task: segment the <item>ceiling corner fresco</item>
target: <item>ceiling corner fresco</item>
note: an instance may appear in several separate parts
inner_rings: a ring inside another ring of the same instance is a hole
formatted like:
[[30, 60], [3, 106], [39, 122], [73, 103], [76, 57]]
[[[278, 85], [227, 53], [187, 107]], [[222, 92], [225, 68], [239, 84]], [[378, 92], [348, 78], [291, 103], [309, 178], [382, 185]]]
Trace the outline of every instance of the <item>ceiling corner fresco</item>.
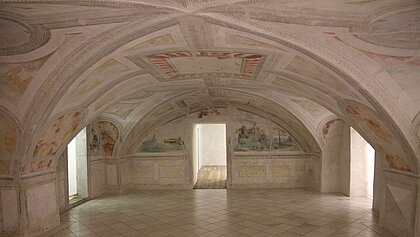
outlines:
[[[420, 110], [420, 84], [418, 79], [420, 59], [418, 12], [420, 8], [419, 1], [376, 1], [348, 2], [314, 0], [305, 2], [299, 1], [155, 1], [141, 0], [128, 3], [118, 1], [85, 3], [77, 1], [41, 1], [32, 2], [7, 0], [2, 3], [0, 15], [0, 27], [5, 30], [0, 36], [0, 106], [4, 107], [20, 120], [25, 137], [21, 144], [31, 144], [31, 149], [16, 146], [27, 152], [26, 156], [33, 158], [26, 170], [40, 171], [56, 165], [55, 158], [68, 140], [81, 128], [100, 116], [111, 117], [121, 125], [122, 129], [116, 139], [112, 125], [103, 124], [95, 129], [106, 129], [107, 147], [100, 147], [110, 155], [114, 154], [117, 139], [124, 139], [140, 128], [146, 129], [153, 122], [147, 116], [162, 118], [172, 113], [179, 114], [211, 105], [222, 105], [226, 108], [233, 104], [261, 110], [265, 114], [281, 113], [279, 107], [289, 112], [282, 114], [282, 120], [291, 122], [289, 128], [303, 126], [319, 145], [323, 143], [331, 123], [324, 124], [327, 118], [336, 118], [351, 124], [371, 141], [375, 148], [385, 153], [390, 168], [417, 173], [419, 152], [417, 124], [412, 124]], [[0, 161], [0, 174], [13, 164], [2, 157]], [[0, 133], [14, 135], [12, 129], [6, 124], [1, 124]], [[0, 144], [0, 148], [8, 152], [14, 142], [9, 136], [7, 144]]]
[[78, 129], [82, 119], [82, 115], [81, 112], [70, 112], [72, 113], [65, 114], [58, 117], [49, 127], [45, 129], [40, 138], [36, 144], [33, 154], [34, 157], [43, 156], [52, 156], [56, 155], [60, 148], [65, 144], [70, 141], [74, 134]]

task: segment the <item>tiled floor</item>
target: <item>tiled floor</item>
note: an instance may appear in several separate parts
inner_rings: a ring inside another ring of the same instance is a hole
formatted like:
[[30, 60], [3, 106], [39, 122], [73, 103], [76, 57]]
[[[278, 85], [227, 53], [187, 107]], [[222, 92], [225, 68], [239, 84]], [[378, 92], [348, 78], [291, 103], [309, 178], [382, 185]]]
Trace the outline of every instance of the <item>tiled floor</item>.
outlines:
[[198, 178], [196, 184], [194, 188], [197, 189], [226, 189], [226, 185], [227, 171], [226, 166], [208, 165], [201, 167], [198, 173]]
[[374, 236], [386, 236], [378, 225], [376, 217], [372, 215], [370, 208], [372, 200], [364, 198], [351, 198], [335, 195], [318, 193], [301, 189], [285, 190], [235, 190], [217, 189], [209, 190], [201, 189], [199, 190], [173, 191], [143, 191], [106, 197], [88, 202], [71, 210], [62, 217], [62, 224], [56, 230], [54, 236], [134, 236], [157, 237], [171, 236], [188, 237], [192, 236], [209, 237], [225, 236], [234, 237], [263, 237], [280, 236], [285, 237], [306, 236], [315, 237], [332, 236], [336, 237], [347, 236], [369, 237]]

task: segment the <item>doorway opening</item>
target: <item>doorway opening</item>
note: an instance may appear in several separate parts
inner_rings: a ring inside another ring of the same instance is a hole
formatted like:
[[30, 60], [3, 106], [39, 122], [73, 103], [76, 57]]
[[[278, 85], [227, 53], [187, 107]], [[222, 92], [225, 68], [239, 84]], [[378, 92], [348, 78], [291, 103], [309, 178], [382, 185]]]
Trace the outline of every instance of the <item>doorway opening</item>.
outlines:
[[70, 204], [75, 203], [79, 201], [88, 197], [88, 187], [87, 164], [87, 150], [86, 129], [83, 129], [67, 146], [68, 185], [68, 196]]
[[227, 174], [226, 135], [226, 124], [197, 124], [195, 130], [195, 142], [197, 162], [196, 163], [196, 173], [197, 181], [194, 188], [197, 189], [225, 189], [226, 187]]
[[375, 165], [375, 151], [373, 147], [355, 130], [351, 127], [351, 148], [350, 155], [351, 153], [350, 166], [350, 196], [360, 196], [372, 198], [373, 196], [374, 177]]

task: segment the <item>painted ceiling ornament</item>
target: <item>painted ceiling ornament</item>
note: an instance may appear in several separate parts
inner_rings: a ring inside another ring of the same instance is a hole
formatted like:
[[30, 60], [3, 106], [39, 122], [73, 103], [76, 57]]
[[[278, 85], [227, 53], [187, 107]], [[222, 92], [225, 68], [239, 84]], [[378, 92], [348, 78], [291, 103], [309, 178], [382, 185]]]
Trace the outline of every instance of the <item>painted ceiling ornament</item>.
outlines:
[[197, 118], [201, 119], [202, 118], [206, 116], [215, 115], [220, 115], [221, 113], [217, 109], [209, 107], [207, 107], [203, 109], [197, 113]]
[[29, 52], [42, 46], [50, 39], [50, 34], [49, 30], [42, 25], [38, 24], [32, 25], [24, 22], [14, 16], [8, 16], [6, 12], [2, 12], [2, 16], [0, 18], [0, 28], [2, 29], [2, 33], [0, 36], [0, 42], [3, 42], [0, 46], [0, 56], [7, 56], [21, 54]]
[[[173, 51], [175, 52], [160, 53], [146, 56], [147, 60], [163, 73], [169, 79], [175, 80], [205, 77], [214, 77], [248, 79], [254, 79], [258, 74], [260, 66], [264, 60], [264, 56], [259, 54], [236, 52], [214, 51], [200, 51], [196, 52], [184, 51]], [[204, 68], [203, 65], [207, 65]]]

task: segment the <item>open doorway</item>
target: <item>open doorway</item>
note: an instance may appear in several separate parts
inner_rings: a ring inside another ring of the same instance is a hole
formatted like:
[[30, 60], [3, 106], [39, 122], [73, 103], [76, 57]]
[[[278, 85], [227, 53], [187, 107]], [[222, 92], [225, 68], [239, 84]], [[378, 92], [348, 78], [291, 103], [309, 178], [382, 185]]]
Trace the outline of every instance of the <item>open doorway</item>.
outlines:
[[197, 166], [195, 170], [197, 170], [197, 181], [194, 188], [197, 189], [225, 189], [226, 187], [227, 172], [226, 157], [226, 124], [196, 124], [196, 134], [195, 138], [197, 157]]
[[87, 164], [87, 150], [86, 129], [84, 129], [67, 145], [67, 150], [68, 186], [68, 196], [70, 204], [75, 203], [79, 201], [88, 197], [88, 187]]
[[360, 196], [372, 198], [373, 196], [374, 175], [375, 165], [375, 151], [373, 147], [355, 130], [351, 128], [351, 156], [350, 163], [351, 161], [350, 170], [351, 177], [350, 180], [350, 196]]

